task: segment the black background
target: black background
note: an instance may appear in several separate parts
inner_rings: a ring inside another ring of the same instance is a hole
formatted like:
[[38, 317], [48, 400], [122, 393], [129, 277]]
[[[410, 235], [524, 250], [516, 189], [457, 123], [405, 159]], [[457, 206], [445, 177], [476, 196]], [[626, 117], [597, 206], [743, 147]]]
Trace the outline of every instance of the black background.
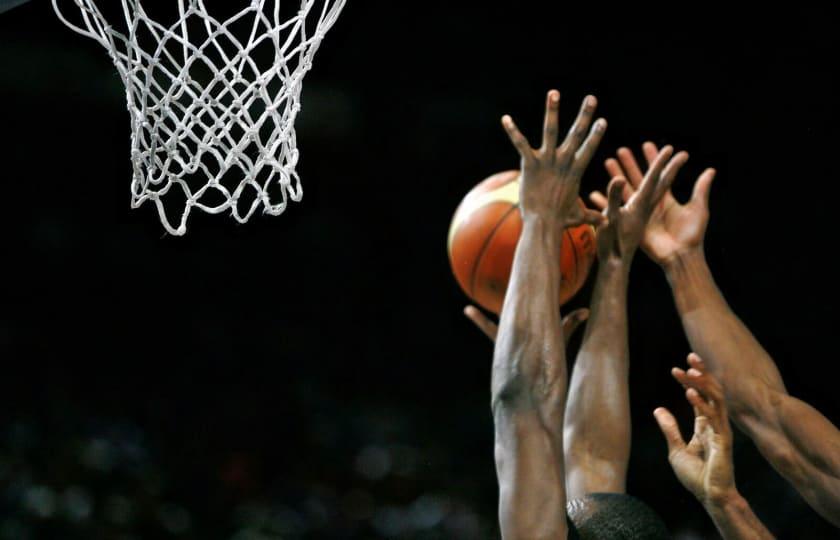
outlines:
[[[603, 4], [582, 14], [561, 3], [519, 2], [493, 7], [450, 2], [400, 3], [352, 0], [326, 39], [305, 82], [298, 140], [305, 197], [280, 217], [258, 217], [243, 226], [226, 217], [193, 214], [186, 238], [165, 236], [152, 206], [129, 210], [129, 129], [121, 83], [103, 49], [60, 25], [47, 1], [33, 2], [0, 16], [0, 166], [3, 237], [0, 340], [1, 489], [0, 538], [497, 538], [489, 388], [491, 344], [460, 314], [466, 300], [449, 272], [445, 242], [449, 221], [461, 197], [480, 179], [518, 163], [497, 119], [506, 112], [536, 141], [546, 89], [563, 91], [562, 118], [568, 123], [585, 93], [597, 94], [610, 128], [583, 188], [600, 190], [608, 179], [599, 164], [620, 145], [639, 146], [646, 138], [690, 151], [692, 157], [674, 190], [683, 199], [704, 167], [717, 167], [706, 246], [710, 265], [729, 302], [776, 359], [790, 391], [838, 421], [836, 342], [837, 100], [835, 31], [826, 12], [755, 13], [745, 17], [709, 10], [612, 12]], [[677, 538], [707, 538], [716, 534], [702, 509], [674, 479], [651, 410], [666, 404], [689, 426], [690, 413], [668, 373], [689, 352], [661, 271], [640, 253], [633, 270], [629, 300], [634, 434], [628, 490], [656, 508]], [[736, 445], [737, 484], [770, 528], [782, 538], [830, 538], [834, 533], [739, 435]], [[73, 517], [70, 493], [82, 493], [90, 509]], [[571, 304], [587, 305], [591, 282]]]

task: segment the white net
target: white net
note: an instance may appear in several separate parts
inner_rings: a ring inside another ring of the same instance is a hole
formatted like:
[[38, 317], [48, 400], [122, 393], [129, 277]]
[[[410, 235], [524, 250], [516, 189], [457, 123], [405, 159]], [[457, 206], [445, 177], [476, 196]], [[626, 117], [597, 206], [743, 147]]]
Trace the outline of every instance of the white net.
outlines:
[[[183, 0], [147, 3], [170, 13], [156, 12], [156, 19], [147, 14], [141, 0], [120, 0], [121, 12], [104, 14], [95, 0], [73, 0], [82, 17], [78, 24], [71, 23], [54, 0], [53, 5], [60, 19], [78, 33], [94, 39], [108, 50], [126, 87], [127, 105], [131, 116], [132, 208], [137, 208], [149, 199], [156, 204], [163, 226], [173, 235], [184, 235], [191, 210], [196, 208], [212, 214], [227, 212], [243, 224], [260, 208], [269, 215], [281, 215], [290, 200], [300, 201], [303, 190], [296, 170], [299, 154], [296, 144], [295, 121], [299, 111], [302, 81], [324, 36], [336, 20], [346, 0], [286, 0], [281, 10], [281, 0], [227, 0], [225, 4], [248, 3], [226, 14], [208, 12], [203, 0]], [[117, 3], [110, 0], [101, 9], [118, 9]], [[217, 2], [213, 9], [232, 9]]]

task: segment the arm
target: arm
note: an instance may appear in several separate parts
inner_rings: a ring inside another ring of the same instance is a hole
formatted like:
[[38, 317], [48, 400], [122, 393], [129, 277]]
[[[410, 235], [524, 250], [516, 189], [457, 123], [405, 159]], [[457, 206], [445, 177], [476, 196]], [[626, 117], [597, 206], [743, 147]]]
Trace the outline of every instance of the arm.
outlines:
[[587, 98], [574, 125], [562, 145], [557, 149], [559, 92], [553, 91], [548, 94], [543, 146], [538, 150], [533, 149], [508, 116], [503, 118], [503, 124], [522, 159], [521, 202], [523, 228], [514, 258], [512, 274], [501, 313], [492, 371], [492, 406], [495, 428], [495, 458], [500, 490], [499, 512], [502, 534], [505, 539], [565, 538], [567, 533], [565, 511], [566, 496], [562, 455], [562, 422], [566, 391], [566, 363], [560, 313], [557, 308], [560, 279], [558, 263], [563, 230], [568, 226], [586, 221], [601, 221], [598, 212], [585, 212], [578, 203], [580, 178], [604, 132], [605, 122], [599, 119], [589, 131], [596, 104], [594, 97]]
[[628, 379], [629, 361], [626, 300], [630, 267], [651, 213], [687, 159], [687, 154], [681, 153], [671, 159], [674, 150], [667, 146], [657, 157], [649, 173], [638, 189], [622, 207], [622, 194], [627, 180], [615, 177], [609, 185], [609, 202], [606, 209], [608, 222], [599, 229], [597, 238], [599, 266], [592, 304], [592, 314], [573, 370], [565, 419], [564, 447], [567, 471], [567, 486], [570, 500], [595, 492], [624, 492], [631, 442], [630, 404]]
[[[840, 527], [840, 431], [818, 411], [788, 394], [775, 363], [729, 306], [714, 281], [704, 256], [703, 240], [709, 216], [708, 195], [715, 172], [710, 169], [702, 174], [695, 185], [692, 197], [688, 203], [682, 205], [669, 193], [652, 217], [641, 246], [665, 270], [684, 329], [693, 349], [703, 357], [710, 373], [721, 381], [734, 423], [750, 437], [775, 469], [780, 472], [821, 515]], [[620, 149], [617, 160], [608, 160], [606, 166], [611, 175], [619, 171], [626, 172], [631, 185], [638, 185], [641, 172], [630, 150]], [[643, 151], [649, 160], [657, 152], [654, 144], [646, 143]], [[596, 203], [603, 205], [604, 196], [596, 193], [591, 196]]]
[[[494, 344], [498, 333], [498, 325], [480, 311], [479, 309], [472, 305], [467, 305], [464, 310], [464, 315], [474, 323], [478, 329], [482, 331]], [[589, 309], [585, 308], [580, 308], [570, 313], [562, 318], [562, 332], [566, 348], [568, 347], [571, 337], [579, 326], [589, 318]]]
[[[702, 504], [725, 540], [761, 540], [774, 538], [753, 512], [746, 500], [738, 492], [735, 485], [732, 457], [732, 436], [722, 387], [716, 379], [708, 376], [703, 394], [694, 388], [689, 388], [685, 395], [694, 408], [695, 416], [694, 435], [687, 445], [681, 435], [675, 419], [667, 409], [660, 408], [653, 412], [667, 442], [669, 453], [669, 461], [678, 479]], [[672, 372], [676, 378], [680, 370], [675, 368]], [[692, 354], [689, 359], [700, 359]]]

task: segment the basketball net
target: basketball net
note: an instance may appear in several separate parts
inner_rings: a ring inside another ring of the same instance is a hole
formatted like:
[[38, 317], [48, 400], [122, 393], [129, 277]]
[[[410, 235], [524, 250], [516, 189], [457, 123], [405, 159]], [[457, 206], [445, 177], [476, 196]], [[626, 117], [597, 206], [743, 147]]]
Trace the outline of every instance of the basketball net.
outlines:
[[[245, 223], [261, 206], [265, 214], [280, 215], [290, 201], [301, 201], [302, 187], [296, 168], [299, 159], [294, 122], [299, 111], [303, 79], [324, 36], [338, 18], [346, 0], [300, 0], [300, 9], [291, 17], [281, 17], [280, 0], [244, 0], [249, 5], [226, 19], [213, 18], [202, 0], [177, 0], [177, 20], [160, 24], [147, 14], [141, 0], [121, 0], [120, 30], [104, 17], [95, 0], [73, 0], [81, 13], [80, 25], [68, 21], [55, 0], [53, 6], [60, 19], [73, 30], [95, 40], [107, 49], [125, 85], [128, 109], [131, 116], [132, 209], [149, 200], [155, 202], [163, 226], [172, 235], [184, 235], [191, 210], [196, 208], [214, 215], [228, 211], [239, 223]], [[165, 212], [165, 202], [176, 210]]]

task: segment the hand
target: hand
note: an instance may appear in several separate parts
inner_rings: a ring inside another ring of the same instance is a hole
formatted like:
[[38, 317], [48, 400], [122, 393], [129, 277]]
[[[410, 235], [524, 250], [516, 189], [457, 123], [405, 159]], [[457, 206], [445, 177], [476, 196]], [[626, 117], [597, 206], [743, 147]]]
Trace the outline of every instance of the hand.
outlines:
[[[696, 181], [691, 199], [685, 204], [680, 204], [668, 189], [653, 212], [641, 241], [641, 247], [654, 261], [663, 266], [685, 252], [702, 248], [703, 240], [709, 217], [708, 201], [711, 185], [716, 173], [715, 169], [706, 169]], [[631, 151], [625, 147], [617, 151], [618, 160], [609, 158], [604, 164], [611, 177], [622, 176], [629, 180], [629, 188], [624, 191], [625, 201], [643, 182], [643, 175]], [[652, 142], [646, 142], [643, 146], [643, 151], [649, 166], [657, 156], [657, 148]], [[595, 191], [590, 196], [590, 200], [602, 210], [607, 207], [607, 199], [602, 193]]]
[[686, 372], [678, 368], [672, 370], [673, 376], [686, 387], [685, 381], [692, 381], [686, 392], [686, 397], [693, 407], [695, 416], [694, 435], [689, 443], [685, 444], [674, 416], [665, 408], [655, 409], [654, 414], [668, 445], [670, 463], [679, 481], [706, 507], [719, 507], [738, 495], [735, 485], [732, 457], [732, 435], [721, 384], [713, 376], [698, 369], [704, 366], [698, 355], [692, 353], [689, 357], [689, 364], [693, 367]]
[[[464, 310], [464, 314], [468, 318], [484, 333], [495, 343], [498, 330], [498, 325], [491, 320], [482, 312], [477, 308], [469, 304]], [[589, 309], [581, 308], [570, 313], [562, 319], [562, 331], [567, 346], [573, 333], [589, 316]]]
[[688, 159], [688, 154], [682, 151], [673, 157], [673, 147], [667, 146], [652, 159], [650, 168], [645, 176], [635, 186], [629, 185], [623, 176], [615, 176], [608, 186], [608, 198], [605, 211], [607, 222], [599, 228], [597, 236], [598, 255], [601, 261], [616, 259], [629, 263], [645, 233], [652, 215], [665, 195], [669, 192], [678, 172]]
[[523, 219], [534, 217], [548, 218], [557, 221], [561, 229], [585, 223], [597, 224], [604, 220], [599, 213], [582, 207], [578, 201], [581, 178], [603, 136], [606, 126], [606, 120], [598, 119], [589, 131], [597, 101], [592, 95], [585, 98], [577, 119], [562, 144], [557, 148], [558, 126], [559, 91], [551, 90], [547, 97], [542, 146], [538, 150], [533, 148], [508, 115], [502, 117], [502, 124], [521, 157], [521, 168], [520, 197]]

